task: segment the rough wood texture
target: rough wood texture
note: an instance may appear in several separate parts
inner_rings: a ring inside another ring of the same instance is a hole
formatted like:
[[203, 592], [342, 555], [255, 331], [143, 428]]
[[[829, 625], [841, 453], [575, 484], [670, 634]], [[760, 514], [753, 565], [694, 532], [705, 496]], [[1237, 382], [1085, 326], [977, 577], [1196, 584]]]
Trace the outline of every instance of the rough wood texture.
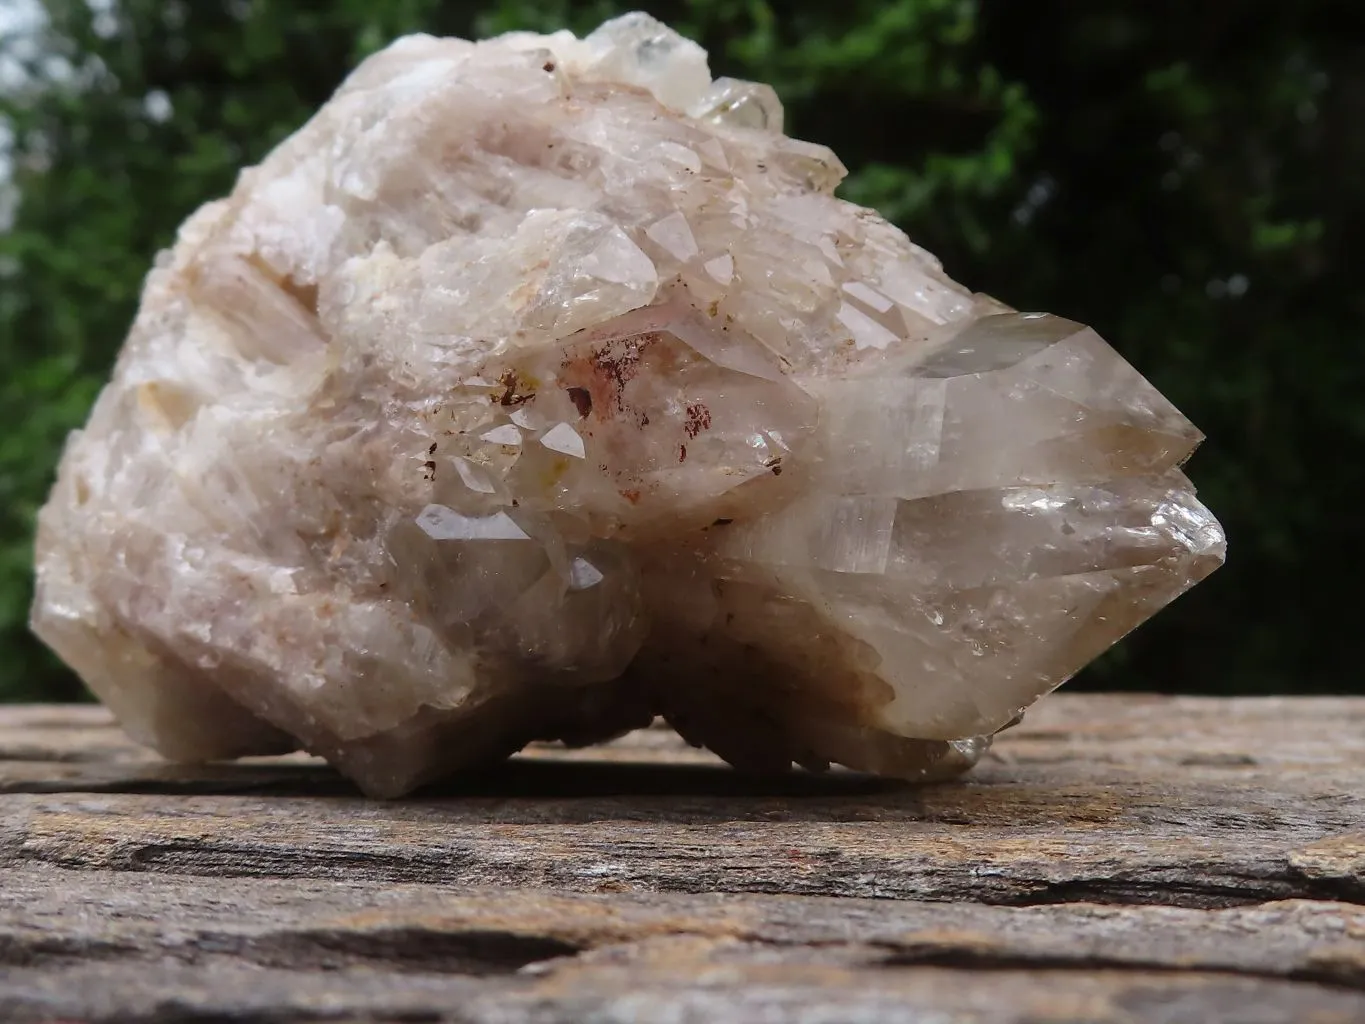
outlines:
[[962, 783], [914, 789], [850, 775], [745, 780], [661, 731], [642, 732], [602, 751], [539, 750], [497, 771], [390, 804], [363, 801], [324, 767], [304, 757], [191, 768], [164, 765], [124, 740], [99, 708], [0, 709], [0, 1020], [437, 1020], [498, 1022], [960, 1021], [1365, 1021], [1365, 699], [1237, 700], [1054, 696], [1002, 738], [990, 759]]

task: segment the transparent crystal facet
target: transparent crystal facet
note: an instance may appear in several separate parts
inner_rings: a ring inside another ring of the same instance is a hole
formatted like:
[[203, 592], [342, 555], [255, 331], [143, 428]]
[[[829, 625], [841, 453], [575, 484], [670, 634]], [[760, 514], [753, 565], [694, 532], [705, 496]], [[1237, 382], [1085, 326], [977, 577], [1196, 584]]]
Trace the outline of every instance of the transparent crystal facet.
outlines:
[[729, 78], [720, 78], [714, 82], [691, 112], [696, 118], [713, 123], [780, 133], [783, 129], [784, 110], [778, 96], [771, 86]]

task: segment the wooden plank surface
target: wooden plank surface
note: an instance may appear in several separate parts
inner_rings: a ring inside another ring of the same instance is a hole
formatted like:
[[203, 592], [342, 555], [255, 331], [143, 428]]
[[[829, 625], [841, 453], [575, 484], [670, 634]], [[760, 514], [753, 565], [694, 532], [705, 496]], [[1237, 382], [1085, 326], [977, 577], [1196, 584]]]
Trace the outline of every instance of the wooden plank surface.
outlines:
[[1365, 1021], [1365, 699], [1234, 700], [1060, 695], [1043, 702], [962, 782], [916, 788], [845, 774], [749, 780], [657, 729], [591, 751], [536, 750], [505, 767], [388, 804], [364, 800], [322, 765], [304, 756], [198, 767], [167, 766], [125, 740], [100, 708], [0, 707], [0, 1020], [443, 1020], [480, 1022], [975, 1021]]

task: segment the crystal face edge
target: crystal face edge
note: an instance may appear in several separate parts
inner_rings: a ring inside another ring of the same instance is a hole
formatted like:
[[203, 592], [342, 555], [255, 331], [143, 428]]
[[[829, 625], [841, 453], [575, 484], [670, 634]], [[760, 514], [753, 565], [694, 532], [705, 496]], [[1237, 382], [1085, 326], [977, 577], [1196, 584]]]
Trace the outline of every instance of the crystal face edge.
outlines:
[[232, 196], [198, 210], [151, 273], [124, 351], [85, 428], [71, 437], [39, 523], [33, 628], [105, 701], [132, 735], [178, 760], [201, 760], [303, 747], [325, 756], [372, 794], [388, 796], [543, 738], [592, 743], [663, 715], [686, 737], [751, 770], [836, 764], [912, 779], [968, 768], [991, 733], [1222, 562], [1223, 534], [1180, 471], [1200, 433], [1093, 331], [1060, 318], [1015, 312], [950, 280], [933, 257], [875, 214], [832, 198], [845, 169], [827, 149], [781, 135], [781, 107], [768, 87], [709, 78], [704, 51], [646, 15], [628, 15], [586, 37], [515, 35], [479, 43], [413, 36], [367, 59], [312, 121], [241, 178]]

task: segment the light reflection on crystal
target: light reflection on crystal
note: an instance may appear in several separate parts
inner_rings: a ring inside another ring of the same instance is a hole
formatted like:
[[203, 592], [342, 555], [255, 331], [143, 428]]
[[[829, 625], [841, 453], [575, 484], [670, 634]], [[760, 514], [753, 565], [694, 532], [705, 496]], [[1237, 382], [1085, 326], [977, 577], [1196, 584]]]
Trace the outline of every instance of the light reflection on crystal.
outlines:
[[540, 439], [540, 443], [548, 449], [580, 459], [585, 458], [585, 446], [583, 440], [568, 423], [562, 422], [553, 427]]
[[[523, 407], [514, 410], [509, 417], [516, 426], [529, 431], [536, 431], [543, 426], [542, 418], [529, 408]], [[519, 435], [516, 444], [521, 441]], [[485, 434], [484, 439], [489, 439]]]
[[882, 313], [889, 311], [893, 305], [893, 301], [858, 280], [843, 284], [843, 291], [866, 304], [877, 312]]
[[646, 228], [645, 234], [663, 248], [678, 261], [685, 262], [697, 255], [699, 251], [697, 243], [685, 217], [680, 213], [673, 213]]
[[852, 334], [858, 349], [868, 348], [883, 349], [899, 340], [895, 334], [851, 305], [844, 303], [838, 308], [837, 318]]
[[419, 515], [416, 521], [423, 531], [434, 540], [453, 540], [468, 541], [491, 540], [530, 540], [529, 536], [504, 511], [483, 517], [468, 517], [444, 506], [434, 504], [426, 507]]
[[733, 258], [726, 254], [704, 263], [704, 268], [708, 274], [720, 284], [727, 285], [733, 280], [734, 272]]
[[689, 148], [670, 142], [660, 143], [657, 153], [661, 158], [670, 160], [680, 165], [693, 174], [701, 173], [703, 166], [701, 158], [697, 152]]
[[496, 488], [485, 472], [484, 472], [462, 456], [453, 460], [457, 471], [463, 483], [471, 490], [479, 493], [490, 494], [495, 492]]
[[584, 590], [596, 586], [605, 579], [605, 574], [598, 569], [584, 558], [574, 558], [570, 568], [570, 587], [574, 590]]
[[505, 424], [489, 430], [480, 435], [481, 439], [488, 442], [502, 445], [519, 446], [522, 442], [522, 434], [515, 424]]

